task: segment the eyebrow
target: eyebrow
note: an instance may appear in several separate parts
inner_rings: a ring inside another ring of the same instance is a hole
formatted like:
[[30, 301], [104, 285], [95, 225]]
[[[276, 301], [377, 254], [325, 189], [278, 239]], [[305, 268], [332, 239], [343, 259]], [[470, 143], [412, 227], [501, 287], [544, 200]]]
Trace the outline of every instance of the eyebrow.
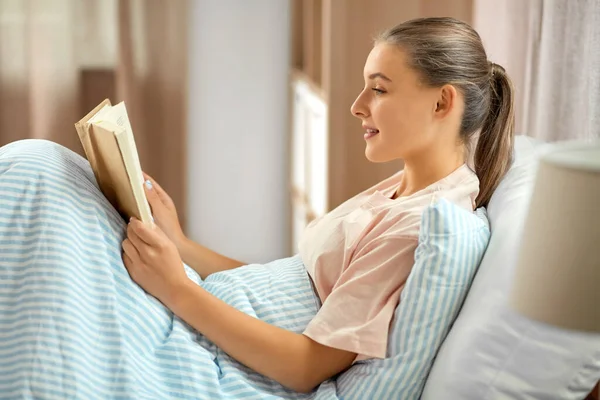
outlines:
[[378, 77], [389, 82], [392, 80], [383, 74], [379, 72], [377, 72], [372, 74], [367, 77], [372, 80], [373, 79], [378, 78]]

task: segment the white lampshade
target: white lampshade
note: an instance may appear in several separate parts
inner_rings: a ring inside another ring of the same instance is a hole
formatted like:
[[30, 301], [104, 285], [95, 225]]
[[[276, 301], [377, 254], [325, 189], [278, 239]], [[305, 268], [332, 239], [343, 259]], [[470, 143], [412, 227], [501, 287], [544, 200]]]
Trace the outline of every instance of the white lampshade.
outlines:
[[553, 150], [541, 158], [528, 214], [524, 229], [513, 289], [510, 300], [512, 306], [520, 313], [530, 318], [567, 329], [600, 332], [600, 143], [593, 143], [556, 145]]

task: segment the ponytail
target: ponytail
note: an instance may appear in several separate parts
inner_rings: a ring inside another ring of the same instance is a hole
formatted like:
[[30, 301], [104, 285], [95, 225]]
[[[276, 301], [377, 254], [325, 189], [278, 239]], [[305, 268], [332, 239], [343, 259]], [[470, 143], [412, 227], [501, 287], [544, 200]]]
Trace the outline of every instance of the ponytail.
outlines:
[[401, 23], [380, 35], [377, 41], [397, 46], [407, 53], [409, 66], [416, 71], [427, 86], [437, 88], [450, 84], [456, 87], [464, 97], [464, 110], [459, 131], [460, 142], [470, 149], [474, 138], [479, 131], [479, 140], [473, 155], [475, 171], [480, 181], [480, 193], [476, 200], [477, 207], [487, 205], [493, 193], [508, 170], [512, 160], [514, 125], [513, 86], [503, 67], [489, 62], [480, 37], [474, 29], [464, 22], [453, 18], [441, 17], [416, 19]]
[[480, 191], [476, 201], [476, 207], [487, 206], [492, 195], [511, 165], [514, 135], [514, 87], [504, 68], [492, 62], [491, 66], [490, 93], [490, 104], [489, 111], [481, 130], [474, 155], [475, 171], [480, 181]]

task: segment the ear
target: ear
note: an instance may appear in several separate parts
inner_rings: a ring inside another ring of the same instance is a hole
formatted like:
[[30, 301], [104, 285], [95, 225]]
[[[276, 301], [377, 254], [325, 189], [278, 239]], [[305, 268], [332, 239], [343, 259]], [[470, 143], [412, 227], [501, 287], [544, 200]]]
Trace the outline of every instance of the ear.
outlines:
[[437, 102], [434, 114], [438, 118], [444, 118], [456, 107], [458, 99], [458, 93], [456, 89], [453, 85], [447, 84], [439, 89]]

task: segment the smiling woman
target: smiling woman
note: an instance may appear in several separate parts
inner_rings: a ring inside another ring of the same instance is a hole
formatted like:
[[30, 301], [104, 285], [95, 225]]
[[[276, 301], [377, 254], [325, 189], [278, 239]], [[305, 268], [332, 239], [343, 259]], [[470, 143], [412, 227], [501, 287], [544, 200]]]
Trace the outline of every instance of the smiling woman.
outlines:
[[[366, 61], [365, 70], [365, 87], [356, 100], [351, 109], [352, 113], [363, 121], [363, 126], [366, 130], [366, 157], [373, 162], [385, 162], [401, 158], [411, 167], [410, 160], [416, 157], [424, 150], [432, 150], [430, 145], [433, 141], [441, 148], [448, 148], [454, 138], [449, 135], [442, 136], [431, 129], [432, 111], [436, 111], [438, 116], [449, 116], [443, 122], [448, 125], [459, 126], [464, 100], [457, 97], [461, 96], [454, 87], [449, 85], [441, 91], [437, 88], [424, 86], [418, 71], [410, 67], [406, 52], [392, 44], [381, 42], [376, 45]], [[464, 162], [464, 156], [459, 149], [450, 168], [455, 169]], [[434, 104], [437, 109], [432, 109]]]
[[[245, 316], [186, 279], [179, 256], [203, 278], [220, 271], [238, 268], [244, 264], [217, 254], [187, 239], [178, 226], [176, 212], [168, 196], [154, 180], [147, 193], [158, 228], [150, 228], [136, 221], [130, 222], [124, 246], [125, 265], [136, 282], [234, 358], [258, 372], [298, 391], [307, 391], [350, 366], [354, 361], [385, 357], [390, 321], [414, 262], [423, 211], [442, 197], [471, 212], [478, 206], [485, 205], [509, 165], [512, 148], [512, 86], [502, 68], [488, 61], [479, 37], [467, 24], [448, 18], [431, 18], [405, 22], [384, 33], [376, 43], [364, 65], [365, 85], [350, 111], [361, 120], [366, 130], [366, 154], [369, 161], [380, 162], [402, 159], [405, 164], [404, 170], [350, 199], [329, 213], [315, 220], [307, 227], [299, 244], [299, 253], [322, 305], [301, 336]], [[467, 148], [473, 135], [482, 130], [475, 156], [477, 174], [466, 165]], [[340, 313], [349, 306], [353, 307], [351, 313]]]
[[[432, 176], [424, 179], [435, 179], [435, 175], [444, 176], [464, 163], [471, 139], [481, 129], [475, 156], [475, 169], [481, 184], [481, 192], [478, 198], [478, 205], [486, 205], [493, 191], [509, 167], [511, 158], [514, 120], [512, 83], [502, 67], [488, 61], [479, 35], [466, 24], [442, 18], [432, 18], [407, 22], [383, 33], [378, 39], [365, 64], [365, 87], [352, 106], [352, 113], [363, 121], [367, 143], [366, 156], [372, 162], [385, 162], [400, 158], [405, 162], [405, 182], [416, 172], [428, 171]], [[410, 195], [416, 190], [403, 182], [396, 195]]]
[[[148, 175], [145, 189], [155, 222], [147, 225], [131, 219], [126, 226], [99, 194], [86, 163], [61, 147], [36, 141], [14, 144], [0, 150], [0, 194], [12, 208], [5, 213], [15, 221], [0, 226], [1, 234], [22, 236], [27, 240], [9, 244], [12, 254], [2, 266], [16, 293], [0, 305], [0, 328], [4, 332], [16, 326], [14, 315], [23, 311], [13, 298], [23, 295], [59, 296], [50, 321], [54, 330], [75, 323], [79, 330], [90, 308], [95, 322], [109, 321], [98, 334], [102, 340], [92, 364], [123, 365], [129, 374], [123, 380], [117, 367], [102, 375], [98, 389], [117, 397], [140, 379], [129, 366], [141, 363], [149, 371], [159, 370], [175, 359], [182, 368], [159, 377], [149, 397], [163, 398], [166, 392], [182, 389], [189, 398], [201, 393], [235, 394], [235, 384], [250, 386], [252, 395], [268, 394], [299, 398], [315, 389], [331, 391], [331, 379], [361, 361], [386, 358], [391, 322], [414, 265], [424, 212], [442, 200], [471, 218], [475, 208], [485, 204], [509, 165], [512, 142], [512, 95], [510, 82], [501, 67], [489, 63], [478, 35], [465, 23], [449, 18], [416, 19], [397, 25], [377, 40], [364, 66], [365, 83], [351, 110], [366, 130], [366, 157], [373, 162], [404, 160], [405, 168], [311, 222], [302, 235], [297, 258], [273, 261], [275, 272], [265, 275], [264, 268], [255, 268], [217, 253], [185, 237], [172, 198]], [[235, 302], [237, 286], [221, 286], [221, 290], [209, 290], [237, 274], [263, 294], [287, 286], [298, 303], [291, 312], [283, 303], [267, 308], [253, 290], [247, 297], [248, 303], [258, 303], [257, 310]], [[34, 345], [44, 337], [36, 337], [24, 347], [19, 365], [33, 363], [37, 375], [44, 375], [36, 361], [45, 352]], [[35, 318], [17, 318], [28, 332], [48, 322], [46, 314], [33, 310]], [[475, 156], [475, 172], [466, 163], [467, 148], [476, 131], [482, 132]], [[75, 361], [52, 352], [53, 357], [68, 364], [63, 369], [82, 379], [81, 357]], [[133, 327], [153, 339], [140, 345], [127, 336]], [[58, 243], [50, 252], [37, 243], [52, 234]], [[17, 328], [0, 348], [7, 348], [20, 337]], [[58, 333], [52, 347], [62, 349], [66, 339]], [[84, 347], [78, 342], [68, 349], [79, 356]], [[46, 281], [47, 265], [60, 274]], [[28, 200], [24, 212], [22, 206], [14, 192]], [[60, 230], [47, 229], [50, 219], [60, 226]], [[30, 387], [27, 379], [16, 382], [18, 387]], [[291, 283], [279, 277], [287, 270]], [[77, 287], [76, 296], [69, 297], [71, 287]], [[13, 365], [0, 366], [15, 374]], [[70, 244], [62, 239], [66, 235], [74, 241]], [[190, 353], [197, 362], [189, 364]], [[61, 195], [70, 202], [60, 203]], [[306, 322], [299, 328], [297, 320]]]

